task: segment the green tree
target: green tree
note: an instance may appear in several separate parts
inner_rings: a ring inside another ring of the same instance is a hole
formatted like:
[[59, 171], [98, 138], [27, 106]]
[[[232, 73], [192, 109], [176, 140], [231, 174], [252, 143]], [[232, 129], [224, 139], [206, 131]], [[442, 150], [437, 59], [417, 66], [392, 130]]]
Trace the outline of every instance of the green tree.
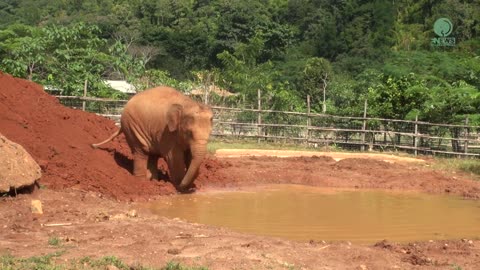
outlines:
[[333, 70], [331, 65], [329, 61], [323, 58], [311, 58], [306, 61], [305, 67], [303, 71], [303, 89], [305, 94], [310, 96], [312, 101], [317, 101], [322, 104], [322, 112], [325, 113], [327, 108], [326, 109], [326, 104], [327, 88], [333, 76]]
[[46, 44], [48, 56], [45, 64], [45, 68], [48, 75], [42, 80], [46, 84], [61, 89], [67, 94], [80, 95], [83, 91], [84, 80], [88, 80], [93, 89], [100, 89], [104, 87], [100, 76], [105, 69], [105, 64], [110, 60], [107, 54], [98, 49], [106, 46], [106, 40], [99, 38], [98, 35], [100, 31], [98, 27], [80, 23], [68, 27], [54, 26], [43, 28], [44, 37]]
[[416, 74], [412, 73], [398, 78], [381, 74], [379, 74], [379, 83], [368, 88], [368, 93], [369, 115], [386, 118], [397, 119], [414, 119], [428, 97], [428, 89], [424, 80], [420, 79]]
[[368, 70], [364, 72], [353, 78], [345, 74], [338, 74], [335, 76], [330, 84], [328, 95], [327, 104], [329, 107], [328, 113], [336, 115], [353, 116], [363, 116], [364, 104], [367, 97], [367, 90], [370, 85], [374, 85], [376, 80], [378, 80], [378, 74], [372, 70]]
[[0, 28], [3, 28], [15, 22], [15, 9], [17, 4], [17, 0], [5, 0], [0, 2]]
[[459, 81], [447, 86], [438, 86], [431, 88], [428, 94], [428, 98], [423, 105], [422, 112], [423, 119], [433, 122], [442, 123], [456, 123], [456, 124], [464, 122], [465, 118], [469, 116], [473, 116], [472, 119], [478, 119], [478, 109], [480, 106], [480, 92], [474, 87], [463, 81]]
[[218, 55], [224, 66], [222, 79], [227, 82], [227, 87], [240, 94], [248, 101], [254, 104], [256, 103], [258, 90], [261, 90], [264, 108], [283, 110], [298, 108], [305, 108], [304, 103], [300, 97], [296, 95], [294, 91], [288, 87], [288, 83], [282, 81], [272, 62], [257, 63], [257, 57], [261, 52], [265, 44], [263, 39], [256, 35], [245, 44], [239, 44], [233, 54], [226, 51]]
[[173, 87], [177, 89], [184, 91], [182, 92], [187, 92], [191, 89], [190, 85], [184, 84], [172, 78], [168, 72], [154, 69], [147, 70], [138, 77], [132, 79], [132, 83], [138, 91], [143, 91], [143, 90], [158, 86], [166, 86]]
[[87, 25], [83, 23], [79, 23], [69, 26], [58, 26], [54, 25], [41, 28], [37, 28], [18, 25], [0, 32], [0, 44], [2, 48], [1, 53], [3, 57], [0, 68], [16, 76], [31, 79], [47, 86], [62, 90], [65, 95], [82, 95], [85, 79], [89, 84], [89, 94], [103, 96], [112, 94], [102, 81], [110, 73], [116, 71], [125, 74], [141, 74], [144, 70], [144, 64], [126, 53], [124, 44], [114, 43], [110, 50], [106, 40], [99, 37], [100, 29], [93, 25]]
[[46, 60], [44, 54], [47, 45], [45, 41], [42, 37], [42, 33], [38, 29], [28, 26], [15, 24], [0, 32], [0, 47], [2, 48], [1, 52], [3, 57], [1, 63], [5, 71], [15, 76], [25, 78], [32, 80], [36, 74], [42, 72], [42, 67]]

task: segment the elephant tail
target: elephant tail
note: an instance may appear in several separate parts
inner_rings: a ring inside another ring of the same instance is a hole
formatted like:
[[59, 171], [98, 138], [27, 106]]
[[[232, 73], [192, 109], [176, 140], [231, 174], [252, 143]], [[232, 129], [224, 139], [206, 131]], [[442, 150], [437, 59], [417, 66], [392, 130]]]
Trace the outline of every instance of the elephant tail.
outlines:
[[91, 144], [91, 147], [95, 149], [104, 144], [111, 141], [112, 140], [123, 132], [122, 128], [119, 129], [107, 139], [99, 143], [93, 144]]

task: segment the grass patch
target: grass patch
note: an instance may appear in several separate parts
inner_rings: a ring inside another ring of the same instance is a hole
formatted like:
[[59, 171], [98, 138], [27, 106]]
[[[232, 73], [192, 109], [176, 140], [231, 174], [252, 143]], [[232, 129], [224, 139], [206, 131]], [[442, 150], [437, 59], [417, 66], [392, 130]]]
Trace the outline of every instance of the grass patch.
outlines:
[[61, 240], [57, 237], [52, 237], [48, 239], [48, 244], [51, 246], [60, 246], [61, 242]]
[[183, 266], [178, 263], [174, 262], [170, 262], [163, 268], [160, 269], [163, 270], [208, 270], [208, 268], [202, 267], [187, 267]]
[[480, 176], [480, 161], [475, 160], [471, 160], [467, 162], [467, 161], [461, 163], [459, 169], [460, 167], [460, 170]]
[[461, 270], [463, 269], [459, 266], [455, 264], [453, 264], [452, 267], [453, 270]]
[[6, 255], [0, 256], [0, 269], [5, 270], [25, 270], [29, 269], [44, 270], [58, 270], [69, 269], [56, 264], [55, 262], [55, 258], [60, 257], [65, 251], [60, 251], [54, 253], [42, 256], [36, 256], [28, 258], [16, 258], [10, 255]]
[[469, 173], [473, 175], [479, 177], [476, 179], [480, 179], [480, 160], [472, 159], [466, 159], [446, 158], [437, 158], [434, 167], [442, 170], [451, 171], [459, 171]]
[[[128, 270], [132, 269], [118, 258], [114, 256], [106, 256], [99, 259], [93, 259], [89, 257], [86, 257], [80, 260], [80, 264], [86, 266], [91, 267], [86, 269], [97, 269], [108, 266], [112, 265], [120, 269], [124, 270]], [[139, 269], [147, 269], [145, 268], [136, 268]]]
[[77, 260], [73, 260], [67, 263], [62, 260], [58, 260], [59, 257], [64, 254], [65, 251], [61, 251], [42, 256], [36, 256], [28, 258], [19, 258], [9, 255], [4, 255], [0, 256], [0, 269], [5, 270], [28, 270], [32, 269], [41, 270], [90, 270], [105, 269], [109, 266], [114, 266], [121, 270], [208, 270], [208, 268], [202, 267], [190, 267], [181, 265], [180, 263], [172, 262], [167, 263], [166, 266], [159, 268], [152, 268], [139, 265], [128, 265], [115, 256], [106, 256], [99, 259], [94, 259], [87, 257]]

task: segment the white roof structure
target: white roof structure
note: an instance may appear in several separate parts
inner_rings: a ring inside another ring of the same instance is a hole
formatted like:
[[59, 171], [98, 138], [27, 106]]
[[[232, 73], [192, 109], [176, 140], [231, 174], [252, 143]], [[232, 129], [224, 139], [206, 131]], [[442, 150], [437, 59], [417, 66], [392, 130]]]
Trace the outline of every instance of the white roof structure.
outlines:
[[105, 83], [115, 90], [128, 94], [137, 94], [136, 89], [133, 85], [129, 83], [124, 80], [105, 80]]

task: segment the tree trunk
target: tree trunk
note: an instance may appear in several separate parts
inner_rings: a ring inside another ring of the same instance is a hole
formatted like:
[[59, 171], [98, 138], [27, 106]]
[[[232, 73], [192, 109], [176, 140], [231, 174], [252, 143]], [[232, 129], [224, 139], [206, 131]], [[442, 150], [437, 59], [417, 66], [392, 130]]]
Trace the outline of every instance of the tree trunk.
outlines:
[[454, 138], [451, 140], [452, 148], [453, 152], [459, 152], [461, 151], [460, 146], [460, 144], [458, 140], [455, 140], [459, 138], [459, 129], [457, 128], [453, 128], [452, 137]]

